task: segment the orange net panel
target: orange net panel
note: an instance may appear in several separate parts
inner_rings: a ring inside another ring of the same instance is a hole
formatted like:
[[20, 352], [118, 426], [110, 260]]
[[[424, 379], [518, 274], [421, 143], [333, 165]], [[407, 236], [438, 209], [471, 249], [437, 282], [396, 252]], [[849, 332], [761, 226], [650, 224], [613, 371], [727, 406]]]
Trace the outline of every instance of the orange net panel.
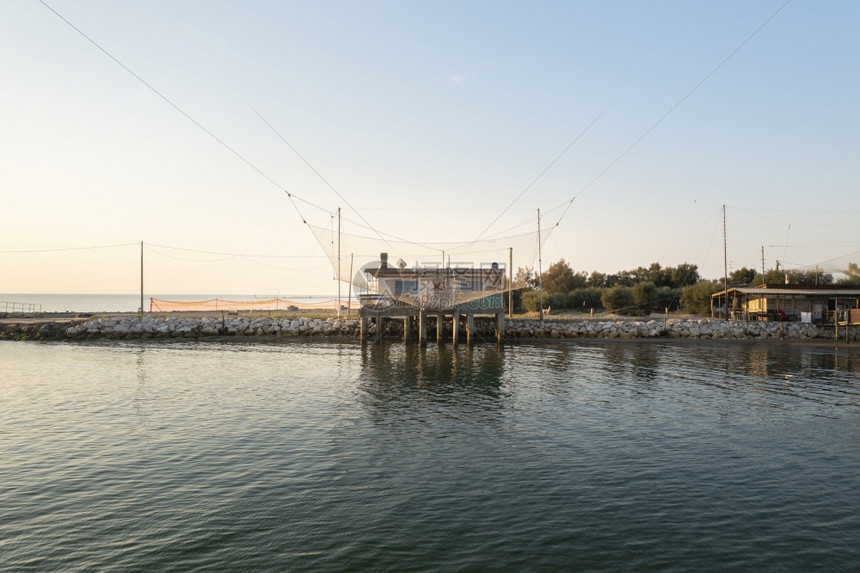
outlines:
[[[228, 311], [232, 312], [245, 311], [299, 310], [326, 309], [337, 309], [337, 299], [316, 302], [306, 301], [295, 301], [281, 298], [246, 300], [211, 299], [200, 301], [174, 301], [150, 298], [150, 312], [203, 311]], [[347, 301], [342, 300], [341, 305], [346, 307]]]

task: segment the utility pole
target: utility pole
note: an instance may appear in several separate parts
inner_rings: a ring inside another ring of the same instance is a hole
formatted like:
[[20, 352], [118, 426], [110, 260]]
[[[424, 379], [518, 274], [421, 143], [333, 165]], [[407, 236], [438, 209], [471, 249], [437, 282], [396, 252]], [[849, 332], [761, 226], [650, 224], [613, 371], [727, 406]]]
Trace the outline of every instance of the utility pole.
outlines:
[[764, 282], [765, 270], [765, 261], [764, 246], [761, 247], [762, 259], [762, 274], [763, 280]]
[[509, 318], [513, 318], [513, 280], [512, 247], [509, 247], [509, 263], [508, 265], [509, 269], [508, 294]]
[[727, 248], [726, 225], [726, 208], [723, 204], [723, 224], [724, 246], [724, 294], [726, 310], [726, 319], [729, 315], [728, 286], [727, 257]]
[[341, 208], [338, 206], [338, 233], [337, 256], [338, 267], [337, 272], [337, 286], [338, 290], [337, 299], [337, 317], [341, 318]]
[[144, 244], [141, 240], [140, 247], [140, 312], [141, 316], [144, 311], [144, 254], [143, 256]]
[[542, 277], [542, 256], [541, 249], [542, 251], [541, 238], [541, 221], [540, 210], [538, 207], [537, 212], [538, 242], [538, 251], [539, 267], [538, 272], [539, 294], [539, 320], [543, 321], [544, 317], [543, 300]]

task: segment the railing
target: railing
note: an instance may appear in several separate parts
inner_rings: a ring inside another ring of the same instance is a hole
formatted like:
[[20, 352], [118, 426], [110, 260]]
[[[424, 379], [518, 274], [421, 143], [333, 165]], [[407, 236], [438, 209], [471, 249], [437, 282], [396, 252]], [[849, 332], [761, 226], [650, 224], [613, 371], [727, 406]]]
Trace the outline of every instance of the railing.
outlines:
[[0, 308], [4, 314], [13, 314], [17, 313], [24, 314], [37, 314], [42, 312], [42, 308], [41, 304], [0, 301]]

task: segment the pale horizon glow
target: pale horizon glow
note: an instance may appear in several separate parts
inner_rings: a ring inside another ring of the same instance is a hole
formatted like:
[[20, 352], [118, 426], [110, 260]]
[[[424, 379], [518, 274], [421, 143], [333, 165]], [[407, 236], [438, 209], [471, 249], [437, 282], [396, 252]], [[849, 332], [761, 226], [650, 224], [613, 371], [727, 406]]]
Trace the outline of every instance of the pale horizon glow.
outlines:
[[[695, 264], [706, 279], [724, 276], [722, 205], [726, 206], [727, 267], [754, 267], [813, 268], [835, 273], [860, 259], [860, 135], [859, 4], [851, 1], [601, 2], [273, 2], [45, 2], [159, 93], [155, 93], [37, 0], [7, 5], [0, 26], [0, 56], [5, 84], [0, 104], [0, 293], [136, 293], [140, 287], [140, 242], [144, 243], [144, 286], [146, 293], [335, 294], [338, 288], [331, 263], [305, 223], [334, 230], [339, 206], [344, 232], [421, 242], [472, 241], [494, 220], [486, 236], [534, 233], [538, 208], [543, 215], [543, 270], [562, 257], [577, 271], [613, 273], [641, 266]], [[532, 248], [517, 248], [514, 267], [537, 264]]]

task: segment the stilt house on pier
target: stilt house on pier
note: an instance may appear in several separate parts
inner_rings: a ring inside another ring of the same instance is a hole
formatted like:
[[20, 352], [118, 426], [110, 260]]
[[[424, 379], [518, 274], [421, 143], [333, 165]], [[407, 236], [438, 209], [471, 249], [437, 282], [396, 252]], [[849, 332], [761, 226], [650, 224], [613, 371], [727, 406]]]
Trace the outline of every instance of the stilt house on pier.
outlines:
[[452, 342], [458, 342], [461, 326], [461, 318], [465, 318], [465, 332], [468, 343], [472, 341], [474, 330], [474, 316], [479, 315], [490, 315], [496, 319], [496, 339], [500, 340], [504, 332], [504, 293], [510, 289], [504, 268], [495, 263], [479, 267], [454, 267], [438, 265], [426, 265], [409, 267], [401, 258], [396, 265], [388, 265], [388, 253], [381, 253], [378, 266], [368, 266], [364, 270], [367, 294], [357, 295], [360, 302], [361, 338], [365, 341], [370, 319], [375, 319], [377, 339], [381, 338], [385, 319], [403, 319], [405, 339], [410, 339], [414, 323], [417, 319], [419, 341], [423, 343], [427, 338], [427, 317], [436, 317], [437, 341], [442, 339], [444, 322], [449, 315], [452, 319]]

